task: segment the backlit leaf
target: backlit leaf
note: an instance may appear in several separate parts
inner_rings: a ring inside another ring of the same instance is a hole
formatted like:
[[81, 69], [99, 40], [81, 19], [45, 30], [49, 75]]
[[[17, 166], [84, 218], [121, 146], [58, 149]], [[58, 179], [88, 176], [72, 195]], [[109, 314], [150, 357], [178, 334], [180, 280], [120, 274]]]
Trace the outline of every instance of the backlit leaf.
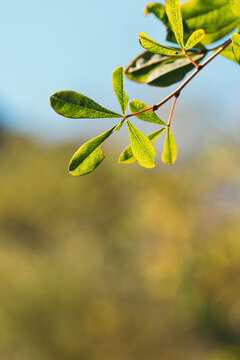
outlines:
[[123, 75], [123, 67], [118, 67], [118, 68], [114, 70], [112, 77], [112, 83], [114, 91], [118, 99], [120, 106], [122, 110], [123, 114], [125, 114], [128, 102], [128, 98], [129, 99], [124, 90]]
[[116, 127], [114, 127], [109, 130], [98, 136], [90, 140], [84, 144], [76, 151], [71, 160], [69, 164], [69, 171], [71, 175], [76, 176], [85, 175], [93, 171], [103, 160], [104, 156], [100, 148], [99, 148], [102, 143], [112, 134]]
[[[239, 64], [236, 59], [233, 52], [233, 44], [231, 44], [221, 52], [220, 55], [238, 64]], [[213, 51], [215, 51], [219, 50], [217, 49], [215, 50]]]
[[181, 11], [180, 6], [180, 0], [166, 0], [166, 12], [169, 20], [176, 39], [181, 49], [185, 48], [184, 47], [183, 30], [183, 23]]
[[195, 45], [202, 41], [205, 35], [205, 31], [203, 29], [199, 29], [199, 30], [194, 31], [189, 38], [185, 46], [185, 50], [188, 50], [194, 47], [195, 47]]
[[240, 16], [240, 1], [238, 0], [230, 0], [230, 4], [234, 13], [238, 16]]
[[[136, 162], [137, 161], [133, 155], [132, 149], [130, 144], [121, 154], [119, 158], [119, 163], [123, 163], [127, 164]], [[159, 130], [154, 132], [155, 133], [150, 134], [147, 136], [149, 140], [153, 143], [157, 140], [157, 139], [165, 130], [165, 128], [163, 128]]]
[[125, 121], [125, 119], [124, 119], [116, 126], [114, 131], [120, 131]]
[[[171, 27], [166, 11], [166, 7], [163, 5], [159, 3], [149, 3], [145, 8], [145, 14], [147, 15], [151, 13], [153, 14], [166, 26], [167, 30], [167, 40], [175, 43], [177, 42], [174, 34]], [[187, 27], [185, 22], [183, 21], [184, 41], [185, 42], [189, 38], [190, 34], [188, 27]]]
[[[128, 79], [141, 83], [145, 83], [149, 85], [163, 87], [169, 86], [178, 82], [182, 80], [188, 72], [189, 72], [195, 67], [185, 56], [177, 57], [161, 56], [163, 55], [153, 54], [147, 51], [141, 54], [136, 58], [132, 61], [125, 71], [125, 74]], [[193, 58], [195, 62], [200, 63], [203, 59], [205, 55], [205, 52], [200, 53], [195, 51], [188, 51], [188, 54]]]
[[50, 100], [52, 108], [59, 114], [66, 117], [76, 119], [84, 118], [82, 119], [99, 118], [117, 118], [124, 117], [121, 115], [104, 108], [92, 100], [81, 94], [73, 91], [60, 91], [51, 96]]
[[[143, 113], [136, 115], [135, 116], [141, 120], [145, 121], [162, 125], [166, 125], [164, 121], [159, 118], [152, 110], [150, 110]], [[147, 105], [142, 102], [137, 100], [134, 100], [130, 102], [129, 106], [131, 113], [135, 113], [149, 108]]]
[[180, 50], [168, 47], [166, 47], [160, 44], [153, 40], [149, 37], [143, 32], [142, 31], [139, 35], [139, 41], [142, 47], [151, 52], [156, 54], [174, 56], [183, 54], [182, 53], [182, 51]]
[[154, 159], [156, 155], [156, 152], [151, 142], [146, 135], [145, 135], [139, 130], [128, 120], [127, 121], [128, 130], [129, 132], [130, 142], [133, 154], [136, 159], [141, 166], [147, 168], [151, 168], [155, 167]]
[[232, 34], [233, 48], [233, 50], [234, 56], [238, 64], [239, 63], [240, 65], [240, 34]]
[[[181, 8], [183, 21], [184, 35], [184, 39], [186, 39], [190, 36], [192, 32], [201, 28], [205, 30], [205, 36], [202, 41], [203, 44], [209, 44], [219, 40], [235, 29], [239, 23], [239, 18], [232, 10], [228, 0], [193, 0], [182, 3]], [[176, 41], [169, 22], [166, 15], [166, 9], [163, 4], [152, 3], [146, 6], [145, 12], [146, 14], [153, 13], [160, 21], [164, 23], [167, 28], [167, 41], [176, 42]]]
[[222, 38], [232, 31], [236, 27], [239, 22], [239, 18], [233, 13], [229, 4], [227, 0], [193, 0], [182, 4], [181, 8], [183, 16], [189, 29], [194, 30], [201, 28], [205, 30], [206, 35], [203, 40], [203, 44], [208, 44], [216, 41]]
[[97, 166], [101, 164], [105, 157], [100, 147], [99, 147], [91, 153], [75, 170], [71, 171], [70, 172], [71, 175], [76, 176], [81, 176], [86, 175], [90, 173], [95, 170]]
[[169, 22], [166, 11], [166, 7], [162, 4], [158, 3], [151, 3], [146, 6], [144, 11], [146, 16], [150, 13], [156, 14], [154, 15], [165, 24], [165, 25], [170, 23]]
[[171, 165], [176, 161], [177, 155], [177, 146], [171, 130], [170, 127], [168, 127], [163, 151], [162, 158], [162, 162], [166, 164]]

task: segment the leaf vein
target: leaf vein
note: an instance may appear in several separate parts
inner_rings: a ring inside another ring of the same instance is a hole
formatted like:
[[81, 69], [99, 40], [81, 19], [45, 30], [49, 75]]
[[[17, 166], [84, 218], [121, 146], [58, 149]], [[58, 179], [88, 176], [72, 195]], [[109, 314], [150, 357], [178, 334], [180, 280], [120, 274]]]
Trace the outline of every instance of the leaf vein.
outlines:
[[[75, 106], [83, 109], [92, 111], [104, 114], [108, 114], [117, 115], [119, 114], [110, 111], [102, 112], [104, 111], [97, 110], [90, 108], [85, 107], [78, 104], [74, 103], [70, 101], [66, 101], [62, 99], [55, 97], [57, 96], [52, 96], [52, 98], [58, 101], [68, 104], [73, 105]], [[118, 117], [123, 117], [119, 115]]]

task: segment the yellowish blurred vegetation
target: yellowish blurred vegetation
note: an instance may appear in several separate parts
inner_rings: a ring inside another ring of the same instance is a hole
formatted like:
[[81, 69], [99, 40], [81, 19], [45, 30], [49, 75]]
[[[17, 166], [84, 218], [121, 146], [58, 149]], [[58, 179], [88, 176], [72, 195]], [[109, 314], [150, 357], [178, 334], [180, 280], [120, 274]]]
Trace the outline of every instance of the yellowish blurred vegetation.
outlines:
[[107, 159], [93, 174], [79, 178], [70, 177], [66, 171], [66, 164], [77, 146], [43, 147], [20, 137], [5, 136], [0, 143], [0, 345], [0, 358], [6, 360], [218, 360], [240, 360], [240, 149], [228, 144], [209, 149], [171, 168], [161, 165], [153, 171], [143, 170], [136, 165], [127, 166], [115, 164], [115, 160]]

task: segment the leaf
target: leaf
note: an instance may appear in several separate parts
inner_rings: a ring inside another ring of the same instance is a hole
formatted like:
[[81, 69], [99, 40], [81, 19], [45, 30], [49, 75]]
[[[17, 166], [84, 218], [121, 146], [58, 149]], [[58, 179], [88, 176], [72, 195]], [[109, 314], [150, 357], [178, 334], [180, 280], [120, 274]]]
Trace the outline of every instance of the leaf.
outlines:
[[240, 16], [240, 1], [238, 0], [230, 0], [230, 4], [235, 15], [236, 14], [238, 16]]
[[150, 13], [156, 14], [154, 15], [165, 24], [165, 25], [170, 23], [169, 22], [166, 12], [166, 7], [163, 5], [159, 3], [151, 3], [147, 5], [144, 10], [146, 16]]
[[125, 119], [124, 119], [118, 124], [117, 124], [114, 131], [120, 131], [125, 121]]
[[234, 56], [238, 64], [240, 64], [240, 34], [232, 34], [231, 39], [232, 37], [233, 45], [233, 50]]
[[176, 161], [177, 155], [177, 146], [171, 130], [170, 127], [168, 127], [165, 141], [164, 148], [162, 156], [162, 162], [166, 164], [171, 165]]
[[182, 10], [183, 18], [186, 19], [186, 24], [190, 30], [196, 30], [200, 28], [205, 30], [206, 35], [203, 41], [204, 44], [209, 44], [219, 40], [231, 32], [236, 27], [239, 22], [239, 18], [235, 15], [234, 15], [228, 2], [228, 0], [213, 0], [209, 1], [205, 0], [194, 0], [182, 4], [181, 8]]
[[91, 153], [75, 170], [69, 172], [73, 176], [81, 176], [86, 175], [90, 173], [95, 170], [97, 166], [101, 164], [105, 157], [100, 147], [99, 147]]
[[[119, 158], [119, 163], [123, 163], [127, 164], [136, 162], [137, 161], [133, 155], [132, 149], [130, 144], [121, 154]], [[153, 143], [157, 140], [157, 139], [165, 130], [165, 128], [163, 128], [159, 130], [154, 132], [155, 133], [150, 134], [147, 136], [149, 140]]]
[[[182, 80], [188, 72], [189, 72], [195, 67], [185, 56], [177, 57], [172, 57], [153, 54], [147, 51], [141, 54], [136, 58], [132, 61], [125, 71], [125, 74], [128, 79], [138, 82], [143, 83], [154, 86], [163, 87], [169, 86], [178, 82]], [[205, 52], [200, 53], [196, 51], [189, 51], [187, 52], [198, 64], [205, 56]]]
[[76, 119], [82, 118], [86, 119], [95, 118], [119, 118], [124, 116], [116, 113], [102, 107], [98, 104], [92, 100], [81, 94], [73, 91], [60, 91], [51, 96], [50, 100], [52, 108], [59, 114], [66, 117]]
[[[135, 116], [141, 120], [145, 121], [162, 125], [166, 125], [164, 121], [159, 118], [152, 110], [150, 110], [141, 114], [135, 115]], [[135, 113], [149, 108], [147, 105], [142, 102], [137, 100], [134, 100], [130, 102], [129, 106], [131, 113]]]
[[203, 29], [199, 29], [199, 30], [194, 31], [189, 38], [186, 45], [185, 46], [185, 50], [188, 50], [194, 47], [195, 47], [195, 45], [202, 41], [205, 35], [205, 31]]
[[[183, 18], [184, 38], [188, 39], [192, 32], [201, 28], [205, 30], [205, 36], [201, 43], [208, 44], [219, 40], [234, 30], [239, 23], [239, 18], [233, 13], [228, 0], [192, 0], [183, 3], [181, 6], [182, 18]], [[175, 43], [176, 41], [169, 22], [166, 15], [166, 9], [163, 4], [152, 3], [146, 6], [145, 12], [146, 14], [153, 13], [167, 28], [167, 40]]]
[[133, 154], [136, 159], [141, 166], [147, 168], [151, 168], [155, 167], [154, 160], [156, 153], [154, 148], [150, 140], [128, 120], [127, 119], [127, 124], [129, 133], [130, 141]]
[[[233, 43], [232, 43], [220, 53], [220, 55], [238, 64], [239, 64], [239, 61], [238, 63], [233, 52]], [[212, 51], [216, 52], [219, 48], [217, 48]]]
[[142, 47], [151, 52], [156, 54], [174, 56], [183, 54], [182, 53], [182, 51], [174, 48], [166, 47], [160, 44], [153, 40], [149, 37], [143, 32], [140, 32], [139, 37], [139, 41]]
[[104, 156], [100, 148], [99, 148], [102, 143], [112, 134], [116, 127], [114, 127], [109, 130], [98, 136], [90, 140], [84, 144], [76, 151], [71, 160], [69, 164], [69, 171], [71, 175], [76, 176], [85, 175], [93, 171], [103, 160]]
[[[166, 27], [167, 29], [167, 40], [175, 43], [177, 42], [174, 34], [171, 27], [166, 11], [166, 7], [164, 5], [157, 3], [149, 3], [145, 8], [145, 14], [147, 15], [151, 13], [155, 15]], [[183, 27], [184, 37], [184, 41], [187, 40], [190, 35], [190, 33], [188, 27], [187, 27], [185, 22], [183, 20]]]
[[[233, 44], [231, 44], [221, 52], [220, 55], [225, 57], [234, 62], [237, 63], [237, 61], [234, 55], [233, 50]], [[214, 52], [215, 52], [219, 49], [215, 49]]]
[[166, 0], [166, 12], [169, 20], [176, 39], [181, 49], [184, 49], [183, 28], [183, 23], [181, 11], [180, 6], [180, 0]]
[[123, 77], [123, 67], [118, 67], [118, 68], [114, 70], [112, 77], [112, 82], [113, 88], [118, 100], [123, 113], [125, 115], [128, 102], [129, 99], [124, 90]]

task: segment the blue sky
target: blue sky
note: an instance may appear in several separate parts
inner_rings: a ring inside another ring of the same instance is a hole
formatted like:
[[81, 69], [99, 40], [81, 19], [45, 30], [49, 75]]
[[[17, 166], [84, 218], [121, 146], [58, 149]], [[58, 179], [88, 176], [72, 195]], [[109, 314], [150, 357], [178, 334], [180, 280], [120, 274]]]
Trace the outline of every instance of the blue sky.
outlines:
[[[60, 117], [49, 106], [49, 95], [59, 90], [74, 90], [84, 94], [112, 110], [120, 111], [111, 86], [111, 73], [118, 65], [126, 66], [132, 58], [142, 51], [137, 39], [139, 31], [144, 31], [156, 40], [163, 41], [165, 36], [164, 27], [152, 16], [144, 17], [143, 12], [144, 7], [148, 2], [144, 0], [122, 0], [117, 2], [110, 0], [93, 1], [73, 0], [43, 0], [39, 1], [25, 0], [2, 1], [0, 20], [1, 46], [0, 67], [1, 71], [0, 94], [0, 109], [7, 126], [11, 129], [32, 136], [38, 136], [56, 140], [75, 137], [88, 132], [93, 128], [98, 132], [109, 126], [109, 120], [71, 120]], [[240, 75], [238, 66], [220, 57], [200, 74], [182, 94], [179, 106], [181, 110], [198, 106], [198, 120], [203, 112], [202, 121], [207, 123], [205, 107], [214, 113], [221, 126], [237, 120], [236, 110], [238, 106], [240, 87]], [[126, 81], [126, 89], [131, 99], [137, 98], [151, 105], [165, 97], [172, 89], [154, 88]], [[163, 117], [168, 113], [163, 110]]]

